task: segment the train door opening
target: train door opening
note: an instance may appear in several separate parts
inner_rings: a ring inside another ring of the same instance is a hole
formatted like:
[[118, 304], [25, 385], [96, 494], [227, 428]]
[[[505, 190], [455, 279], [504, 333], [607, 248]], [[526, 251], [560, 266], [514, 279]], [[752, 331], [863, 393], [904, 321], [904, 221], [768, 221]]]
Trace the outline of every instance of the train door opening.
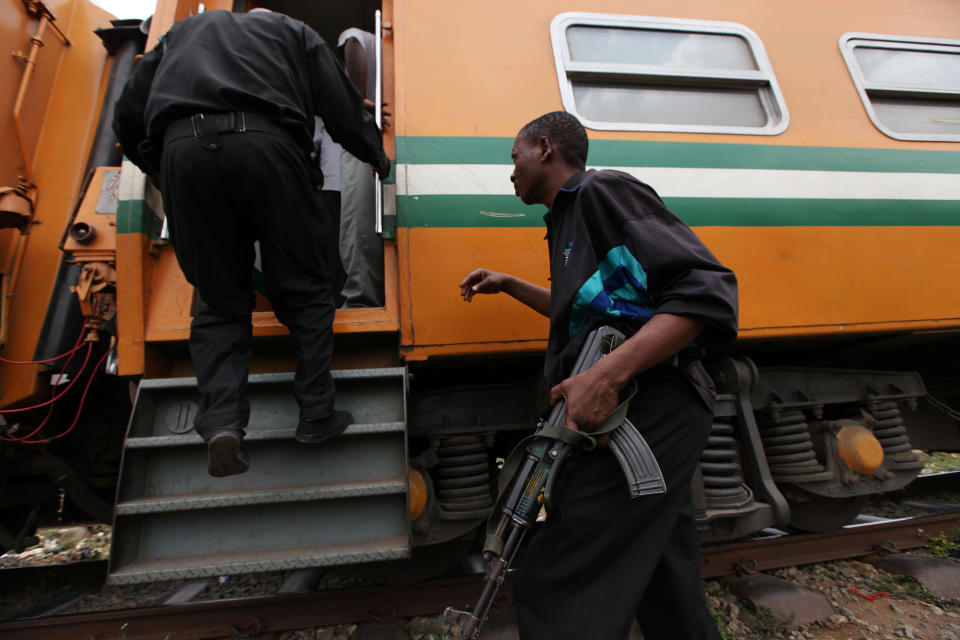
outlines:
[[[342, 149], [324, 132], [322, 121], [318, 119], [316, 139], [319, 150], [317, 161], [324, 175], [322, 198], [325, 207], [340, 221], [339, 248], [340, 265], [334, 285], [338, 311], [335, 329], [342, 329], [345, 324], [361, 322], [367, 325], [389, 315], [391, 322], [396, 316], [396, 278], [395, 223], [392, 178], [383, 184], [367, 165]], [[262, 8], [286, 14], [309, 25], [335, 50], [353, 84], [364, 99], [365, 108], [375, 117], [384, 134], [384, 148], [389, 157], [394, 157], [392, 116], [388, 114], [393, 81], [383, 73], [385, 58], [392, 58], [392, 38], [383, 37], [384, 14], [392, 9], [391, 2], [378, 0], [326, 0], [319, 2], [304, 0], [235, 0], [234, 11]]]

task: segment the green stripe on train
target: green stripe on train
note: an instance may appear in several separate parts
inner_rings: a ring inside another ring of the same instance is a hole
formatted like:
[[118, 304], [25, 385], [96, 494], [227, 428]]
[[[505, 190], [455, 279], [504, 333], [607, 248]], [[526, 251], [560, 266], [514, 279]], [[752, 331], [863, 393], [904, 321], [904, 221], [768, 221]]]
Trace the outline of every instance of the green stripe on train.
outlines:
[[145, 201], [141, 199], [119, 200], [116, 217], [117, 233], [142, 233], [154, 237], [159, 237], [162, 223]]
[[[960, 201], [948, 200], [793, 199], [755, 198], [697, 198], [672, 197], [663, 199], [667, 206], [690, 226], [754, 226], [765, 227], [788, 226], [960, 226]], [[420, 195], [398, 197], [398, 225], [407, 227], [542, 227], [545, 208], [541, 206], [526, 206], [514, 195]]]
[[[625, 166], [757, 169], [931, 173], [960, 173], [960, 152], [919, 150], [822, 147], [747, 144], [596, 140], [590, 142], [588, 166]], [[398, 137], [397, 142], [397, 162], [403, 164], [509, 164], [513, 138], [453, 137]]]

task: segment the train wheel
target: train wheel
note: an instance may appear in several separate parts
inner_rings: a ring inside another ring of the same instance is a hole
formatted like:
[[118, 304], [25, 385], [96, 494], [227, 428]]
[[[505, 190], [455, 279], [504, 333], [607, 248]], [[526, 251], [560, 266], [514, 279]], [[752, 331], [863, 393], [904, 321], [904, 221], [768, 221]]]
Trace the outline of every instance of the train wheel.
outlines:
[[853, 522], [866, 505], [869, 499], [868, 495], [839, 498], [832, 498], [820, 496], [803, 492], [802, 496], [790, 496], [788, 500], [790, 509], [790, 526], [807, 532], [823, 532], [837, 529]]

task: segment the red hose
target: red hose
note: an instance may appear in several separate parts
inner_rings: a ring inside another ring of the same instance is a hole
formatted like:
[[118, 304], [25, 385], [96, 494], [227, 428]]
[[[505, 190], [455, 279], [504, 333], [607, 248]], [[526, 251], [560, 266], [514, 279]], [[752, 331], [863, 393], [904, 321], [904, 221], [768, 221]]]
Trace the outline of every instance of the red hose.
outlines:
[[83, 371], [89, 359], [93, 344], [88, 342], [88, 350], [81, 368], [74, 377], [74, 379], [68, 384], [67, 388], [49, 400], [38, 404], [26, 407], [14, 409], [0, 410], [0, 414], [17, 413], [43, 407], [48, 405], [54, 402], [65, 394], [75, 383], [79, 376]]
[[11, 360], [1, 357], [0, 358], [0, 362], [18, 365], [41, 364], [53, 362], [72, 354], [82, 347], [82, 343], [75, 346], [75, 347], [61, 355], [49, 359], [30, 361], [21, 361]]
[[92, 383], [98, 372], [101, 365], [110, 353], [112, 349], [112, 344], [100, 358], [91, 371], [90, 375], [86, 384], [73, 420], [70, 426], [63, 432], [55, 436], [48, 438], [36, 440], [24, 440], [23, 442], [27, 444], [37, 444], [51, 441], [65, 436], [73, 430], [78, 421], [84, 405], [86, 397]]

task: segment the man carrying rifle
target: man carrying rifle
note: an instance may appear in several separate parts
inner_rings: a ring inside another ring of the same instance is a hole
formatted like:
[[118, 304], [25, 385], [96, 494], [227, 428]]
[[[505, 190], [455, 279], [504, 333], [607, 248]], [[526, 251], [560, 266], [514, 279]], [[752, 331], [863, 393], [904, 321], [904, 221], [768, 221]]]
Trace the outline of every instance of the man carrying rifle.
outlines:
[[[460, 282], [461, 295], [469, 303], [475, 294], [506, 293], [551, 319], [545, 369], [553, 403], [566, 400], [566, 427], [591, 432], [619, 405], [619, 392], [635, 379], [638, 388], [626, 416], [645, 438], [660, 465], [668, 491], [631, 500], [618, 463], [608, 448], [577, 452], [566, 463], [556, 481], [549, 518], [528, 547], [516, 585], [517, 613], [522, 639], [625, 639], [635, 616], [647, 640], [720, 637], [706, 609], [699, 573], [699, 543], [691, 505], [690, 482], [711, 429], [714, 387], [699, 361], [703, 346], [733, 340], [737, 331], [737, 298], [735, 274], [721, 265], [690, 229], [671, 213], [651, 188], [621, 171], [585, 171], [588, 141], [581, 123], [565, 112], [551, 112], [522, 127], [512, 149], [514, 168], [511, 178], [518, 196], [527, 204], [545, 204], [551, 283], [549, 290], [507, 274], [477, 268]], [[630, 336], [621, 346], [579, 375], [568, 377], [581, 346], [593, 327], [612, 324]]]

